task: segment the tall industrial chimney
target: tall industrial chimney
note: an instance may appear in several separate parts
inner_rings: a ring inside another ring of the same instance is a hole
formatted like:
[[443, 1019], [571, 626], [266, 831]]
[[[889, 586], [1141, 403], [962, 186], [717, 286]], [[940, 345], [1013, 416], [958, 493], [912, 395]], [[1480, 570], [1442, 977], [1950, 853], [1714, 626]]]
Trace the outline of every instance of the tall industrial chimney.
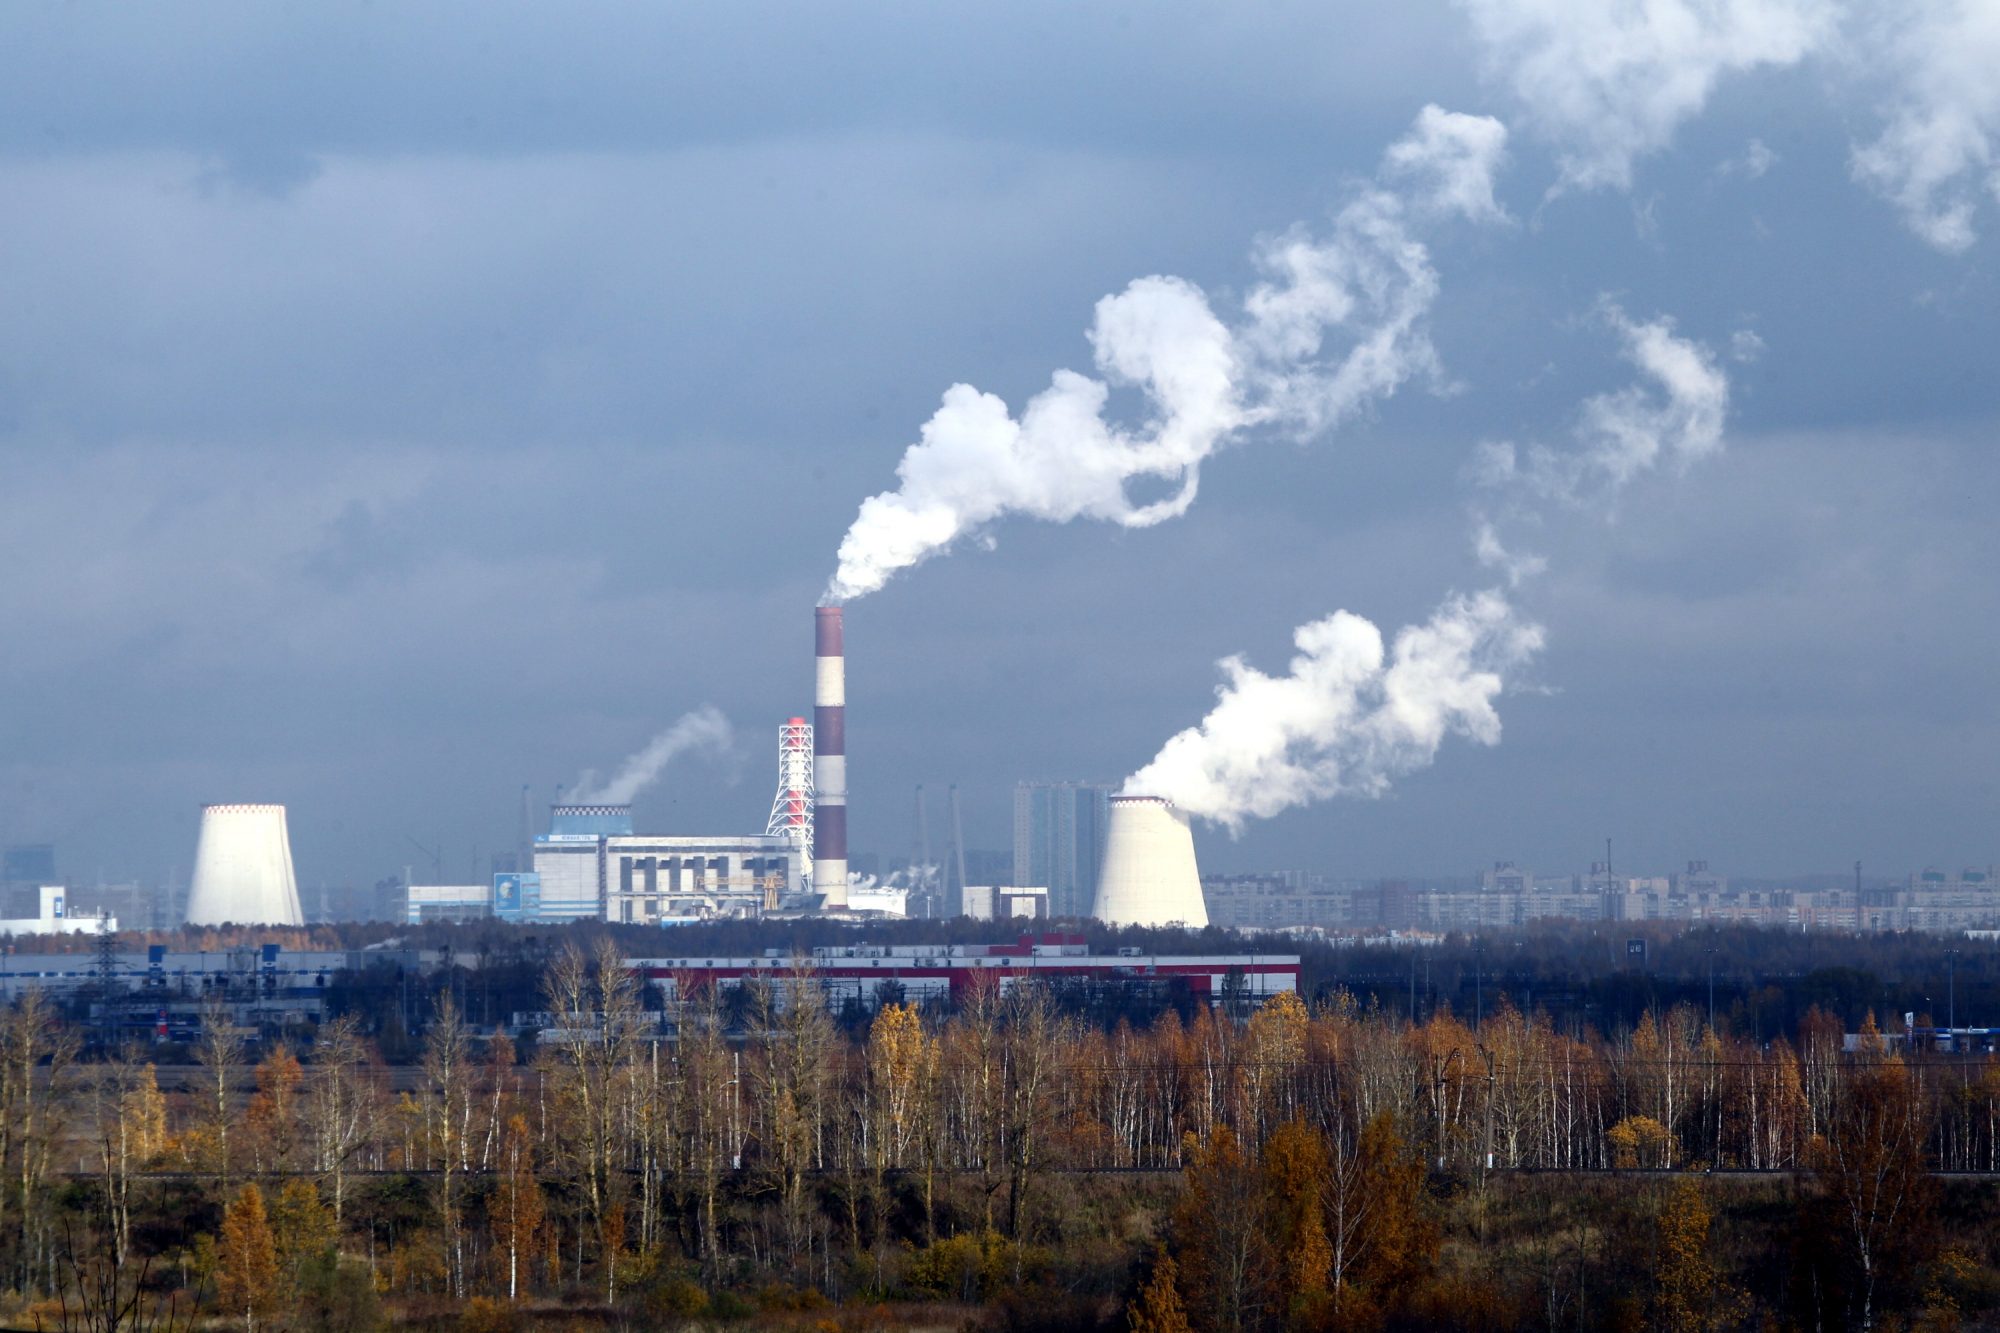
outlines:
[[1110, 796], [1109, 815], [1094, 915], [1108, 924], [1157, 926], [1177, 924], [1200, 929], [1208, 924], [1188, 817], [1170, 802], [1154, 796]]
[[300, 926], [303, 922], [289, 843], [285, 806], [276, 804], [212, 804], [203, 806], [197, 850], [185, 918], [190, 925], [233, 923]]
[[816, 608], [816, 656], [813, 770], [814, 810], [813, 835], [813, 890], [822, 896], [825, 909], [847, 907], [847, 790], [844, 735], [845, 701], [842, 607]]

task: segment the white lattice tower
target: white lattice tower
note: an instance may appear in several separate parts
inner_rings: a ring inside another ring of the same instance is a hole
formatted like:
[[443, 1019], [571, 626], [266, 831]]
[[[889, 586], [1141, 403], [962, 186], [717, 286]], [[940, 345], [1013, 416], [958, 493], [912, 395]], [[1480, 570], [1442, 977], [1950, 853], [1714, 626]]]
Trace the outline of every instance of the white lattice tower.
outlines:
[[801, 718], [794, 717], [781, 726], [779, 752], [779, 781], [766, 832], [767, 836], [782, 836], [803, 850], [812, 846], [814, 797], [813, 782], [814, 727]]

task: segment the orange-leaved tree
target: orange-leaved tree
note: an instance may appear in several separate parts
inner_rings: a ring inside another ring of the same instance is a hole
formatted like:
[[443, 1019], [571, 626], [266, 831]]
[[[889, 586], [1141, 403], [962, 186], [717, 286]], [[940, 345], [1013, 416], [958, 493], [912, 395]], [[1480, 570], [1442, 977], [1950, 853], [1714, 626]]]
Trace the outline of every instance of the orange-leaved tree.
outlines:
[[1436, 1260], [1441, 1237], [1425, 1190], [1424, 1167], [1407, 1149], [1389, 1112], [1377, 1113], [1361, 1132], [1358, 1147], [1358, 1189], [1369, 1201], [1357, 1260], [1352, 1269], [1356, 1283], [1379, 1299], [1391, 1293], [1407, 1293], [1412, 1284], [1428, 1276]]
[[1724, 1281], [1710, 1257], [1711, 1212], [1701, 1185], [1693, 1178], [1683, 1176], [1670, 1188], [1656, 1223], [1652, 1308], [1654, 1327], [1665, 1333], [1704, 1333], [1737, 1325], [1744, 1315], [1744, 1298]]
[[1204, 1142], [1189, 1136], [1183, 1193], [1174, 1213], [1173, 1227], [1189, 1312], [1195, 1326], [1220, 1333], [1230, 1333], [1258, 1325], [1260, 1312], [1255, 1280], [1263, 1249], [1258, 1205], [1261, 1181], [1252, 1163], [1248, 1162], [1233, 1131], [1220, 1123]]
[[1178, 1269], [1171, 1255], [1162, 1247], [1156, 1255], [1151, 1275], [1126, 1310], [1130, 1333], [1191, 1333], [1191, 1327], [1178, 1287]]
[[534, 1169], [533, 1139], [526, 1120], [520, 1113], [509, 1117], [500, 1151], [500, 1178], [487, 1209], [499, 1248], [506, 1256], [509, 1300], [518, 1299], [520, 1278], [545, 1217], [544, 1197]]
[[246, 1333], [254, 1333], [258, 1326], [275, 1315], [279, 1302], [279, 1275], [275, 1241], [269, 1225], [263, 1195], [255, 1183], [246, 1183], [225, 1209], [218, 1255], [216, 1280], [219, 1303], [233, 1315], [243, 1316]]
[[1264, 1232], [1268, 1245], [1269, 1278], [1275, 1305], [1298, 1320], [1311, 1321], [1326, 1303], [1333, 1256], [1326, 1225], [1326, 1199], [1330, 1166], [1324, 1136], [1296, 1118], [1278, 1127], [1266, 1141], [1262, 1157]]
[[1829, 1209], [1854, 1277], [1857, 1325], [1873, 1328], [1878, 1285], [1886, 1276], [1912, 1274], [1927, 1260], [1934, 1241], [1936, 1183], [1923, 1156], [1932, 1118], [1924, 1093], [1901, 1058], [1888, 1053], [1870, 1014], [1863, 1025], [1861, 1047], [1836, 1088], [1823, 1134], [1813, 1142], [1813, 1160], [1825, 1205]]

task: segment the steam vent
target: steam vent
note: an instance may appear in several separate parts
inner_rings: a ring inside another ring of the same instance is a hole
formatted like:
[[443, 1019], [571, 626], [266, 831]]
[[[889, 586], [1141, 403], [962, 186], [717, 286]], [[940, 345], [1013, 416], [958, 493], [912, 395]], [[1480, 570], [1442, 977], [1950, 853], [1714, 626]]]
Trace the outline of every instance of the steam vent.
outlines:
[[1156, 796], [1112, 796], [1094, 916], [1108, 924], [1157, 926], [1175, 923], [1201, 929], [1208, 924], [1188, 817], [1169, 802]]
[[289, 841], [285, 806], [274, 804], [213, 804], [203, 806], [198, 844], [186, 913], [188, 925], [242, 924], [303, 925]]

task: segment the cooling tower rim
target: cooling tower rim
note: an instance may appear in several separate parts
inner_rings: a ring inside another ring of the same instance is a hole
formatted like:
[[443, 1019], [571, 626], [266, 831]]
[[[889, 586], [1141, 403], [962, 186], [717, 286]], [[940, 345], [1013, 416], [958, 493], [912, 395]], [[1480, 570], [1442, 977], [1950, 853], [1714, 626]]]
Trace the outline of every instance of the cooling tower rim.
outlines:
[[553, 813], [561, 815], [604, 815], [631, 812], [632, 802], [614, 803], [599, 802], [583, 803], [558, 802], [552, 804], [550, 808]]
[[1148, 803], [1162, 806], [1170, 810], [1178, 809], [1170, 799], [1160, 796], [1144, 794], [1116, 794], [1107, 798], [1109, 803], [1118, 804]]
[[199, 808], [204, 813], [248, 813], [285, 812], [286, 806], [281, 803], [204, 803]]

